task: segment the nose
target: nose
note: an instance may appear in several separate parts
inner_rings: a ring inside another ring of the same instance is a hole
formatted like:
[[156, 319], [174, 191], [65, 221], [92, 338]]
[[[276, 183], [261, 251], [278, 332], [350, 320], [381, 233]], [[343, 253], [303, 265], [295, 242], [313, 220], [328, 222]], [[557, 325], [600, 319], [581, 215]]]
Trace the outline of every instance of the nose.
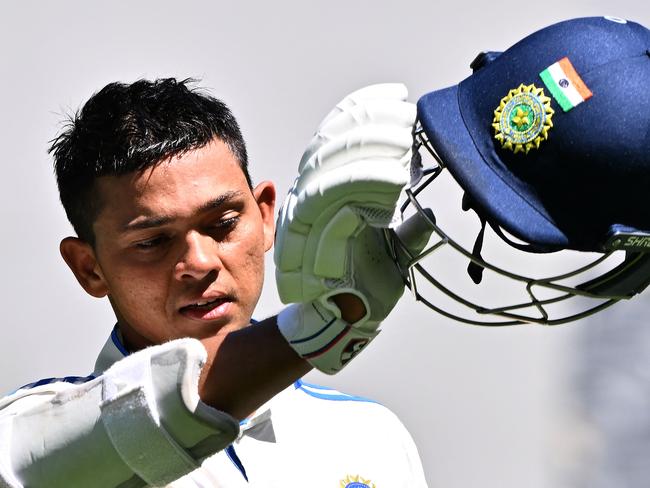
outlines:
[[178, 280], [186, 280], [191, 279], [200, 280], [204, 278], [209, 274], [213, 272], [218, 273], [222, 266], [218, 251], [218, 243], [211, 236], [194, 231], [192, 231], [187, 234], [185, 241], [185, 248], [183, 253], [178, 260], [175, 266], [175, 275]]

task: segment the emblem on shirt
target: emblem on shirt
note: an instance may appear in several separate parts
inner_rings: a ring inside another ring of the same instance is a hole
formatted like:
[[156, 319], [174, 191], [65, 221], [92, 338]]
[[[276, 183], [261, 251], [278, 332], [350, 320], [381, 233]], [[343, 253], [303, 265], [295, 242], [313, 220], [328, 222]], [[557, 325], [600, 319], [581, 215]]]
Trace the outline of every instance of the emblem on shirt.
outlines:
[[494, 110], [494, 117], [492, 125], [495, 131], [495, 139], [500, 142], [502, 147], [515, 153], [522, 152], [527, 153], [533, 148], [537, 149], [542, 141], [548, 139], [548, 131], [553, 127], [552, 118], [554, 111], [550, 105], [551, 99], [545, 95], [543, 88], [538, 88], [534, 84], [528, 85], [521, 84], [518, 88], [511, 89], [507, 95], [501, 99], [499, 106]]
[[376, 488], [375, 484], [370, 481], [363, 478], [357, 475], [358, 476], [348, 476], [343, 480], [341, 480], [340, 484], [340, 488]]

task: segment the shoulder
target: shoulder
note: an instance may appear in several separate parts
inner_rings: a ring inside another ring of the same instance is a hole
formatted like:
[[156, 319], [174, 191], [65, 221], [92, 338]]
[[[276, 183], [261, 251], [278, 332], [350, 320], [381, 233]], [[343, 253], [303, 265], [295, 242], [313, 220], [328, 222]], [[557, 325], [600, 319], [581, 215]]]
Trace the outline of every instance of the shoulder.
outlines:
[[55, 388], [67, 384], [82, 384], [96, 378], [97, 375], [91, 374], [87, 376], [75, 376], [55, 377], [45, 378], [25, 385], [19, 388], [16, 392], [21, 392], [33, 390], [44, 389], [40, 387], [51, 388]]
[[309, 420], [320, 419], [319, 424], [325, 426], [332, 423], [350, 428], [363, 429], [361, 428], [375, 429], [380, 426], [391, 431], [407, 431], [395, 413], [387, 407], [372, 399], [339, 391], [335, 389], [298, 380], [292, 386], [282, 402], [282, 409], [290, 414], [291, 418]]
[[55, 377], [45, 378], [25, 385], [6, 395], [0, 399], [0, 414], [8, 414], [22, 411], [35, 405], [49, 400], [53, 397], [78, 385], [92, 381], [96, 376], [92, 374], [87, 376], [77, 376]]

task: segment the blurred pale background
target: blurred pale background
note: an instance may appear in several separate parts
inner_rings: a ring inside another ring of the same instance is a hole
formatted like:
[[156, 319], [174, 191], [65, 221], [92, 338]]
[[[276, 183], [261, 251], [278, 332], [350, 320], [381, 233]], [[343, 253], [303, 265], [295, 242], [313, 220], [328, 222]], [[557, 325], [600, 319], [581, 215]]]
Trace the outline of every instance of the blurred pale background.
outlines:
[[[229, 104], [240, 121], [249, 149], [254, 180], [272, 179], [283, 196], [292, 180], [301, 152], [320, 119], [345, 94], [364, 85], [384, 81], [402, 81], [409, 87], [412, 101], [430, 90], [454, 84], [469, 74], [469, 63], [480, 50], [503, 50], [525, 35], [548, 24], [570, 17], [610, 14], [650, 25], [650, 5], [647, 0], [514, 2], [430, 1], [226, 2], [172, 1], [104, 2], [60, 0], [56, 2], [3, 2], [0, 17], [0, 134], [2, 145], [0, 196], [2, 275], [0, 347], [0, 392], [43, 377], [87, 374], [114, 321], [107, 302], [86, 297], [58, 255], [58, 241], [71, 232], [59, 203], [46, 145], [58, 131], [64, 114], [74, 110], [94, 92], [110, 81], [168, 76], [201, 78], [202, 85]], [[530, 326], [492, 330], [456, 324], [432, 313], [406, 296], [386, 323], [379, 339], [341, 374], [331, 378], [311, 373], [309, 380], [377, 399], [398, 413], [417, 441], [430, 485], [448, 488], [495, 487], [529, 488], [579, 486], [583, 461], [602, 451], [602, 440], [588, 423], [574, 386], [586, 383], [584, 372], [601, 363], [599, 356], [583, 352], [588, 321], [555, 328]], [[647, 307], [642, 299], [618, 306], [610, 321], [599, 320], [598, 330], [617, 320], [617, 336], [626, 334], [626, 316], [639, 321]], [[279, 310], [269, 258], [267, 285], [256, 315], [261, 317]], [[341, 443], [354, 442], [362, 450], [364, 441], [351, 432]]]

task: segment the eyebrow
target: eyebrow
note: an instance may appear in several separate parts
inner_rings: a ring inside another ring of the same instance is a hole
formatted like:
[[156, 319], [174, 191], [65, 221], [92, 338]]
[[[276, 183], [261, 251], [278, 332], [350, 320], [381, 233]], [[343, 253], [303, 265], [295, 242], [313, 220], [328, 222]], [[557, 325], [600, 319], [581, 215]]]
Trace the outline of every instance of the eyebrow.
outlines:
[[[149, 217], [138, 217], [133, 221], [126, 224], [123, 228], [125, 232], [137, 230], [143, 230], [158, 227], [169, 223], [175, 220], [175, 217], [171, 215], [163, 215], [165, 214]], [[242, 192], [233, 190], [224, 193], [215, 198], [208, 201], [203, 204], [197, 209], [197, 213], [203, 213], [208, 211], [217, 209], [241, 196]]]

